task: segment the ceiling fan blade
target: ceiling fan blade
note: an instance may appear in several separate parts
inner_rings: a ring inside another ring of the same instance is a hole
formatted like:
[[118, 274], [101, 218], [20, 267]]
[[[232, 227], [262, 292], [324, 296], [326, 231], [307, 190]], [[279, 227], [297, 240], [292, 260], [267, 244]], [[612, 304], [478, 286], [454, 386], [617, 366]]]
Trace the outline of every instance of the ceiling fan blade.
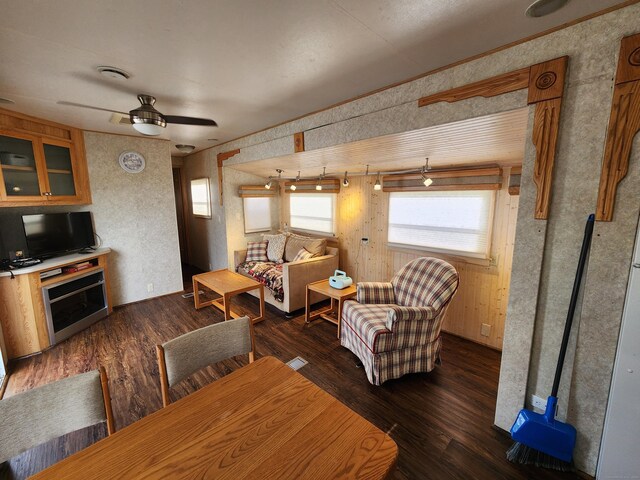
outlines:
[[167, 123], [180, 124], [192, 125], [209, 126], [218, 126], [214, 120], [194, 117], [178, 116], [166, 115], [162, 115]]
[[112, 113], [116, 113], [128, 116], [130, 114], [126, 112], [122, 112], [111, 109], [106, 109], [104, 108], [87, 105], [72, 102], [62, 101], [58, 101], [57, 104], [67, 106], [71, 106], [90, 109], [101, 111], [109, 112]]

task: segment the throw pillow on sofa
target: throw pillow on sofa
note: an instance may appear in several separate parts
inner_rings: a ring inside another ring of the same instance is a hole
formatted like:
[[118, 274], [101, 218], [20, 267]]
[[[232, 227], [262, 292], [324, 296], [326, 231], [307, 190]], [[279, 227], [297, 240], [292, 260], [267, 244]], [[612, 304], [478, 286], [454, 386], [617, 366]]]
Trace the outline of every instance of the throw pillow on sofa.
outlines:
[[307, 259], [313, 258], [313, 254], [308, 251], [304, 248], [301, 248], [299, 252], [297, 254], [292, 261], [293, 262], [304, 260], [309, 260]]
[[279, 263], [283, 263], [283, 257], [285, 249], [285, 245], [287, 240], [287, 236], [283, 234], [271, 235], [265, 234], [262, 239], [268, 241], [267, 250], [267, 254], [268, 260], [274, 262]]
[[293, 261], [293, 260], [302, 247], [309, 252], [315, 257], [325, 255], [327, 240], [322, 238], [321, 239], [306, 237], [294, 234], [290, 234], [287, 240], [284, 257], [286, 261]]
[[268, 243], [266, 240], [261, 242], [248, 242], [247, 247], [247, 252], [246, 261], [249, 262], [253, 261], [262, 262], [267, 262], [268, 258], [267, 253]]

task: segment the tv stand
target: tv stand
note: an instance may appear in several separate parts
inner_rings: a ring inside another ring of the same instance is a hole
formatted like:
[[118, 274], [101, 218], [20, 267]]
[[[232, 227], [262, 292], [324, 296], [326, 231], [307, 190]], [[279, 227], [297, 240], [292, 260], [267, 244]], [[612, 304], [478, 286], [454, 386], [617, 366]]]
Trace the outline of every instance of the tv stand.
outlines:
[[[10, 272], [0, 272], [0, 325], [3, 333], [8, 358], [12, 359], [38, 353], [112, 312], [112, 305], [110, 297], [107, 257], [111, 249], [103, 248], [88, 254], [79, 253], [48, 259], [39, 264], [14, 270]], [[83, 312], [74, 308], [73, 299], [74, 294], [84, 295], [77, 303], [84, 306], [87, 302], [87, 295], [92, 294], [93, 308]], [[91, 267], [75, 272], [64, 273], [58, 270], [81, 262], [90, 262]], [[104, 306], [98, 308], [97, 303], [99, 295], [97, 289], [92, 293], [88, 288], [94, 288], [98, 283], [103, 293]], [[66, 315], [79, 317], [86, 312], [85, 318], [73, 318], [76, 328], [66, 326]], [[16, 277], [11, 279], [11, 272]]]

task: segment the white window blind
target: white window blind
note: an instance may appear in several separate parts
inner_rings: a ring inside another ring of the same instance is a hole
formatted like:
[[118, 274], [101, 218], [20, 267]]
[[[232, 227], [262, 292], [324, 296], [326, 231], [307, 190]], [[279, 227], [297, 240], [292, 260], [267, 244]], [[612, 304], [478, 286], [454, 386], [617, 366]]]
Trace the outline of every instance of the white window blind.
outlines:
[[271, 230], [271, 197], [243, 197], [244, 221], [245, 233], [252, 233]]
[[494, 191], [434, 191], [432, 192], [394, 192], [390, 194], [388, 241], [393, 244], [419, 247], [439, 252], [455, 254], [479, 258], [489, 258], [490, 238], [493, 213]]
[[211, 218], [211, 208], [210, 199], [209, 178], [199, 178], [191, 181], [191, 191], [192, 211], [194, 216]]
[[295, 229], [316, 232], [335, 234], [335, 217], [337, 194], [324, 193], [312, 194], [308, 193], [294, 194], [289, 194], [290, 202], [290, 226]]

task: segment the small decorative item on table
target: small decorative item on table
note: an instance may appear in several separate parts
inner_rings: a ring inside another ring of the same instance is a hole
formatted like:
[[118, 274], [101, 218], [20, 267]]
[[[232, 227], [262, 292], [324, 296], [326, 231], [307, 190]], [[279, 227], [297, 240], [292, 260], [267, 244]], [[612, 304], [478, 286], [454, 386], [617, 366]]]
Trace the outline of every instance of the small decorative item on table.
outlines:
[[[337, 338], [340, 338], [340, 329], [343, 304], [344, 300], [352, 298], [356, 296], [357, 290], [355, 285], [351, 284], [341, 289], [333, 288], [330, 284], [330, 280], [327, 279], [307, 284], [306, 293], [306, 299], [305, 322], [309, 323], [317, 318], [321, 318], [337, 325]], [[324, 309], [311, 313], [310, 295], [312, 291], [331, 298], [331, 305]]]

